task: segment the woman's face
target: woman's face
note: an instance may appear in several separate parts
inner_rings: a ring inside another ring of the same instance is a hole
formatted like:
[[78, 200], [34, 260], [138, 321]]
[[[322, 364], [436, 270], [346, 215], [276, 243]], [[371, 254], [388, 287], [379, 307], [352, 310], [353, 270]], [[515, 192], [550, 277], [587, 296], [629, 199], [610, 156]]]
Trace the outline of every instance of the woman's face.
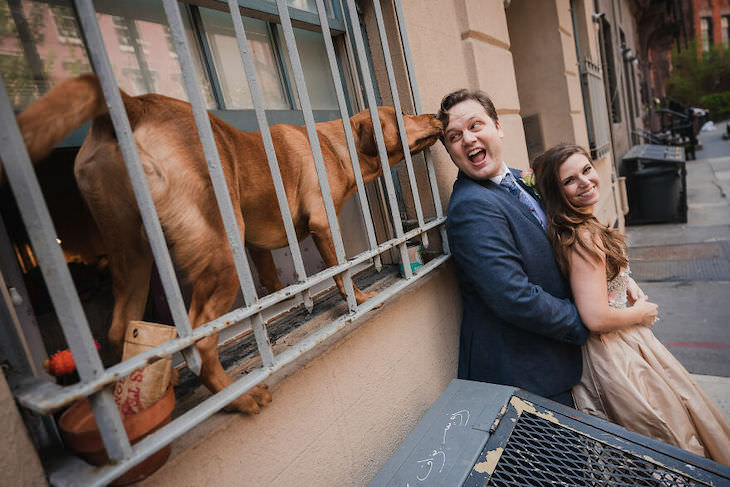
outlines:
[[591, 211], [600, 198], [599, 188], [600, 184], [598, 174], [593, 166], [586, 156], [576, 152], [565, 160], [559, 169], [559, 183], [566, 198], [575, 207]]
[[502, 144], [503, 132], [499, 122], [493, 121], [486, 112], [483, 106], [475, 100], [469, 99], [454, 105], [449, 111], [449, 121], [444, 134], [445, 145], [453, 161], [466, 175], [475, 180], [485, 180], [498, 175], [502, 167]]

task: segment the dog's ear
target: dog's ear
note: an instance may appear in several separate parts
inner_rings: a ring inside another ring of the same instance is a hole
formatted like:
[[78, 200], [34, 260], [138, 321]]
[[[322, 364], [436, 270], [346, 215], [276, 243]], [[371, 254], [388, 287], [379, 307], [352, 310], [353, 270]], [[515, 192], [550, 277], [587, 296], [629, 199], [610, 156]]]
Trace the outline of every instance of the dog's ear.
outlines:
[[356, 140], [356, 146], [359, 152], [367, 156], [374, 157], [378, 156], [378, 152], [371, 120], [369, 114], [365, 111], [351, 118], [352, 127]]

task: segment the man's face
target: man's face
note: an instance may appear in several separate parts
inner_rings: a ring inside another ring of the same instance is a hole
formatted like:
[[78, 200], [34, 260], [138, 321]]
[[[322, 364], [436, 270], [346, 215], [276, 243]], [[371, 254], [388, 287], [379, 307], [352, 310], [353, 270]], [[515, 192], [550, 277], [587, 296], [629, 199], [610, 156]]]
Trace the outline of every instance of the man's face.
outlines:
[[449, 111], [449, 121], [445, 131], [444, 139], [446, 148], [456, 166], [468, 176], [475, 180], [484, 180], [495, 176], [500, 173], [502, 165], [502, 144], [503, 132], [499, 123], [492, 120], [478, 101], [469, 99], [454, 105]]

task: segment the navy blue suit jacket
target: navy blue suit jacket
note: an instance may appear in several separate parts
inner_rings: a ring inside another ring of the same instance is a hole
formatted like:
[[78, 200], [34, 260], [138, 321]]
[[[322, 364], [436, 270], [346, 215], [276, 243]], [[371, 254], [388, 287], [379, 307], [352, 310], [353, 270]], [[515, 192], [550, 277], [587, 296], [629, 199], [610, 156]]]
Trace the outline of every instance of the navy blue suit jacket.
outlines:
[[[554, 396], [570, 390], [580, 379], [582, 368], [580, 347], [588, 338], [589, 332], [584, 326], [572, 301], [569, 283], [560, 274], [547, 236], [533, 215], [515, 196], [491, 181], [474, 181], [460, 172], [452, 192], [448, 209], [447, 230], [450, 248], [455, 262], [463, 303], [458, 378], [516, 386], [546, 397]], [[512, 171], [519, 182], [519, 171]]]

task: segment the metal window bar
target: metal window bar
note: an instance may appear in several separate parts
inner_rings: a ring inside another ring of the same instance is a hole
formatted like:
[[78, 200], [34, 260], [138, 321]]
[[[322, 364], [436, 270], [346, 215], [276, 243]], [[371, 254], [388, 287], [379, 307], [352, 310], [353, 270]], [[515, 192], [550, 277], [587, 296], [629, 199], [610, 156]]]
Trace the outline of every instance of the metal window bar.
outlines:
[[[413, 60], [411, 55], [404, 15], [400, 1], [395, 1], [394, 3], [399, 32], [403, 50], [413, 102], [416, 113], [422, 113], [422, 109]], [[431, 190], [435, 213], [437, 219], [443, 218], [443, 211], [441, 203], [435, 171], [431, 157], [431, 149], [427, 148], [424, 152], [424, 156]], [[440, 231], [443, 251], [446, 255], [450, 253], [445, 226], [441, 226]]]
[[[65, 337], [74, 356], [77, 370], [82, 381], [88, 381], [103, 373], [103, 365], [96, 349], [83, 309], [61, 250], [55, 238], [56, 233], [26, 150], [9, 101], [3, 80], [0, 80], [0, 116], [4, 129], [0, 135], [0, 156], [4, 162], [4, 168], [34, 249]], [[101, 437], [110, 458], [119, 459], [129, 455], [131, 448], [110, 390], [106, 388], [90, 398], [93, 413], [99, 420]]]
[[[372, 218], [362, 178], [362, 173], [360, 167], [349, 118], [341, 79], [339, 73], [331, 34], [327, 17], [321, 0], [316, 0], [325, 45], [338, 102], [349, 154], [353, 168], [361, 211], [366, 229], [370, 250], [374, 249], [377, 245]], [[382, 265], [381, 258], [379, 254], [374, 259], [375, 268], [380, 272]]]
[[[116, 82], [108, 55], [104, 49], [92, 49], [91, 46], [104, 46], [103, 40], [91, 0], [76, 0], [76, 7], [83, 33], [87, 42], [89, 55], [100, 81], [123, 156], [153, 254], [178, 335], [183, 336], [190, 335], [192, 331], [180, 289], [162, 230], [147, 183], [146, 177], [140, 161], [137, 149]], [[197, 376], [200, 372], [201, 360], [197, 349], [192, 348], [182, 351], [188, 365]]]
[[[339, 223], [331, 195], [318, 136], [316, 129], [311, 105], [298, 52], [287, 4], [284, 0], [277, 0], [280, 19], [290, 62], [292, 66], [298, 96], [305, 123], [310, 146], [313, 156], [327, 218], [338, 264], [342, 264], [347, 260], [345, 255], [344, 246], [340, 232]], [[342, 279], [350, 311], [354, 311], [357, 306], [350, 272], [348, 268], [343, 274]]]
[[609, 118], [604, 91], [604, 87], [602, 76], [601, 67], [590, 60], [586, 58], [583, 64], [583, 82], [589, 97], [589, 105], [593, 138], [591, 148], [595, 153], [595, 158], [601, 157], [610, 151], [610, 137]]
[[[162, 0], [170, 28], [173, 41], [180, 64], [187, 93], [189, 99], [208, 168], [215, 195], [234, 262], [245, 304], [253, 304], [257, 299], [254, 283], [246, 255], [240, 230], [237, 222], [230, 195], [211, 128], [209, 116], [204, 103], [187, 40], [177, 0]], [[252, 325], [258, 349], [265, 367], [273, 364], [273, 354], [264, 325], [263, 317], [257, 313], [252, 319]]]
[[[375, 99], [371, 73], [364, 47], [363, 38], [359, 22], [359, 16], [353, 0], [345, 0], [349, 14], [349, 24], [355, 40], [356, 51], [362, 75], [362, 81], [365, 88], [366, 99], [371, 118], [378, 153], [383, 169], [383, 179], [385, 183], [396, 238], [403, 236], [403, 228], [395, 195], [395, 190], [386, 150]], [[408, 254], [406, 243], [398, 245], [401, 262], [403, 266], [405, 278], [410, 279], [413, 275]]]
[[[263, 99], [258, 82], [254, 63], [238, 6], [236, 0], [229, 0], [228, 4], [232, 17], [235, 33], [240, 51], [249, 88], [270, 171], [276, 192], [278, 206], [281, 214], [298, 282], [304, 282], [307, 276], [287, 200], [280, 171], [263, 104]], [[307, 310], [311, 311], [313, 307], [313, 302], [308, 288], [302, 291], [302, 299]]]
[[[250, 288], [248, 304], [191, 331], [181, 297], [172, 317], [182, 314], [181, 321], [175, 320], [179, 337], [104, 370], [92, 340], [81, 305], [60, 250], [55, 241], [55, 233], [16, 124], [4, 86], [0, 81], [0, 119], [9, 130], [3, 132], [1, 156], [20, 207], [25, 209], [24, 221], [31, 237], [68, 342], [75, 356], [82, 381], [76, 385], [62, 387], [50, 382], [30, 382], [15, 395], [23, 406], [42, 414], [48, 414], [84, 396], [89, 396], [109, 455], [114, 461], [105, 467], [78, 466], [78, 460], [64, 463], [51, 473], [52, 482], [61, 486], [81, 481], [86, 485], [102, 485], [112, 480], [190, 429], [275, 372], [295, 362], [306, 360], [305, 354], [330, 338], [348, 333], [356, 327], [356, 320], [408, 285], [412, 275], [405, 245], [407, 241], [443, 224], [446, 220], [441, 216], [404, 234], [395, 202], [395, 197], [368, 69], [363, 69], [369, 107], [394, 219], [396, 237], [348, 260], [338, 257], [338, 264], [259, 300]], [[360, 306], [350, 306], [350, 311], [306, 338], [295, 347], [273, 356], [262, 324], [255, 336], [264, 365], [236, 381], [230, 386], [174, 420], [168, 425], [131, 447], [124, 431], [108, 386], [148, 363], [178, 351], [194, 350], [194, 343], [240, 321], [257, 316], [264, 309], [299, 293], [307, 292], [312, 286], [374, 258], [393, 247], [399, 247], [407, 279], [398, 281]], [[94, 65], [100, 80], [149, 237], [167, 296], [173, 309], [179, 290], [141, 166], [130, 128], [101, 38], [91, 0], [76, 0], [78, 12]], [[207, 116], [194, 73], [178, 7], [173, 0], [164, 0], [173, 36], [193, 108], [203, 144], [213, 141]], [[235, 218], [231, 218], [226, 229], [233, 253], [241, 262], [236, 263], [242, 289], [252, 284]], [[278, 5], [284, 30], [289, 31], [287, 45], [297, 59], [291, 61], [303, 83], [297, 89], [306, 96], [306, 89], [286, 5], [280, 0]], [[216, 164], [217, 152], [214, 145], [205, 155], [212, 176], [225, 189], [225, 179]], [[361, 63], [365, 58], [361, 32], [352, 0], [348, 0], [357, 47]], [[415, 277], [422, 277], [446, 261], [449, 255], [441, 255], [420, 268]], [[218, 198], [224, 218], [231, 205], [230, 196]], [[318, 141], [307, 99], [302, 104], [309, 113], [309, 130]], [[337, 220], [332, 207], [328, 214], [330, 225]], [[269, 128], [262, 116], [262, 134]], [[320, 181], [328, 181], [322, 166]], [[241, 28], [236, 37], [245, 39]], [[240, 48], [245, 61], [247, 49]], [[240, 22], [240, 13], [231, 15]], [[333, 235], [340, 237], [335, 225]]]
[[[400, 109], [401, 105], [400, 99], [394, 73], [388, 40], [385, 30], [385, 25], [380, 4], [380, 0], [373, 0], [372, 2], [377, 24], [381, 47], [383, 52], [387, 76], [390, 88], [393, 103], [396, 108], [395, 112], [400, 139], [403, 147], [408, 147], [407, 135], [405, 129], [402, 113]], [[424, 218], [410, 152], [404, 149], [404, 156], [408, 178], [414, 202], [418, 225], [423, 226], [424, 222]], [[425, 232], [421, 238], [424, 246], [428, 247], [428, 238]]]

